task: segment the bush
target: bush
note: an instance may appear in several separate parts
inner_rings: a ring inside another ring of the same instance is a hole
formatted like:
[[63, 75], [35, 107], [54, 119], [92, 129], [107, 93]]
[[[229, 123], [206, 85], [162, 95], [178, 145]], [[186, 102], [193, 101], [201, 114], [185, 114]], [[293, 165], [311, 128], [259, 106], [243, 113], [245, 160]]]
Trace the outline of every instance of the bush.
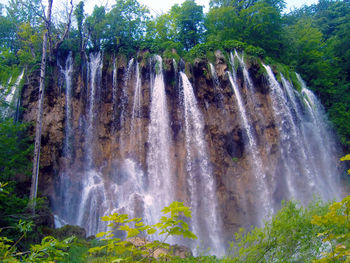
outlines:
[[[189, 230], [188, 224], [181, 218], [191, 218], [191, 212], [189, 208], [184, 206], [182, 202], [174, 202], [169, 206], [164, 208], [162, 211], [165, 215], [170, 213], [170, 215], [162, 217], [159, 222], [154, 225], [145, 225], [140, 218], [129, 219], [128, 215], [115, 213], [109, 216], [102, 217], [102, 221], [107, 221], [112, 222], [107, 226], [113, 229], [109, 231], [100, 233], [95, 236], [100, 237], [105, 237], [103, 240], [105, 244], [89, 249], [90, 254], [104, 257], [106, 262], [121, 262], [150, 261], [154, 258], [171, 258], [170, 245], [165, 242], [169, 236], [180, 236], [192, 239], [198, 238]], [[116, 231], [126, 233], [126, 240], [122, 240], [113, 236]], [[156, 234], [160, 237], [163, 237], [162, 241], [155, 240], [153, 241], [148, 240], [150, 236]]]
[[282, 208], [273, 217], [270, 222], [265, 222], [264, 228], [254, 228], [247, 232], [242, 228], [236, 235], [235, 240], [232, 244], [235, 254], [231, 259], [236, 262], [310, 262], [318, 258], [319, 250], [322, 246], [322, 242], [317, 234], [321, 232], [323, 228], [311, 223], [311, 221], [314, 215], [325, 215], [328, 206], [317, 199], [304, 208], [299, 203], [291, 201], [282, 204]]

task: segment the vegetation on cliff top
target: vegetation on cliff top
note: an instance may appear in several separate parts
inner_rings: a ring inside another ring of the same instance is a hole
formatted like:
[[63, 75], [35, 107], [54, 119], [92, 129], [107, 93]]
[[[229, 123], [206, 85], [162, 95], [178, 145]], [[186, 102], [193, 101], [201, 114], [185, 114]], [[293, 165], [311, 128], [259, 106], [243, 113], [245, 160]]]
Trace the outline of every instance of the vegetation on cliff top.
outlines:
[[[288, 13], [283, 13], [285, 6], [284, 0], [258, 0], [248, 1], [232, 0], [228, 1], [218, 0], [211, 0], [208, 13], [203, 13], [203, 7], [196, 4], [194, 0], [186, 0], [181, 5], [175, 4], [168, 13], [152, 17], [148, 9], [135, 0], [117, 0], [110, 9], [97, 5], [91, 14], [86, 14], [83, 1], [76, 5], [73, 14], [76, 26], [72, 27], [57, 53], [64, 55], [69, 51], [75, 52], [77, 62], [83, 52], [94, 52], [102, 49], [113, 54], [122, 53], [132, 57], [140, 50], [148, 50], [152, 53], [157, 53], [167, 57], [183, 57], [188, 60], [198, 57], [206, 56], [217, 49], [227, 50], [238, 49], [255, 56], [273, 58], [266, 60], [282, 63], [301, 74], [311, 88], [317, 93], [325, 107], [340, 136], [342, 144], [348, 148], [350, 144], [350, 94], [349, 90], [350, 76], [350, 1], [336, 0], [321, 0], [316, 4], [300, 8]], [[16, 67], [26, 67], [32, 70], [37, 70], [41, 55], [41, 40], [45, 27], [39, 14], [41, 0], [31, 1], [10, 0], [7, 6], [0, 5], [0, 82], [5, 85]], [[54, 40], [62, 38], [69, 13], [60, 16], [56, 14], [50, 26], [50, 46], [54, 46]], [[51, 63], [55, 64], [53, 56]]]

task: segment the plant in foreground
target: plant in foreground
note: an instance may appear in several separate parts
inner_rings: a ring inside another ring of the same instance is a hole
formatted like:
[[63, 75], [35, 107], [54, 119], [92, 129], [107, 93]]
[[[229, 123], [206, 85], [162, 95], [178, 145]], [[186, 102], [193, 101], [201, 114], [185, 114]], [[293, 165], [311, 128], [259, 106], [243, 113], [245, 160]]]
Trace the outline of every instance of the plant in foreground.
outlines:
[[[104, 237], [103, 241], [106, 241], [103, 245], [89, 249], [89, 253], [95, 255], [105, 255], [105, 262], [124, 262], [147, 261], [151, 261], [155, 258], [172, 258], [169, 244], [165, 243], [169, 236], [181, 236], [185, 238], [195, 239], [197, 238], [189, 229], [189, 225], [182, 219], [187, 218], [191, 218], [191, 212], [190, 208], [185, 206], [180, 202], [174, 202], [167, 207], [163, 208], [162, 213], [165, 215], [161, 217], [159, 222], [153, 225], [147, 225], [143, 223], [141, 218], [128, 219], [128, 215], [115, 213], [109, 216], [102, 217], [102, 221], [112, 222], [107, 226], [114, 230], [98, 233], [95, 237]], [[126, 239], [116, 238], [114, 232], [117, 231], [126, 233]], [[156, 235], [162, 240], [156, 240], [150, 241], [148, 237], [152, 235]]]

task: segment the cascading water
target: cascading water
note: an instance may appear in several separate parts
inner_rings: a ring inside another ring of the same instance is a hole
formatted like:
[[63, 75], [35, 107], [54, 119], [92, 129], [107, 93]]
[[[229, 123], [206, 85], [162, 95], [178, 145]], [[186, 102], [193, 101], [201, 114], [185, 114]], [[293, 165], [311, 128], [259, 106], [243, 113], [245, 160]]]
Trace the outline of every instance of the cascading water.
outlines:
[[[253, 89], [253, 85], [248, 72], [246, 64], [245, 64], [243, 56], [242, 57], [240, 56], [239, 55], [235, 49], [235, 58], [236, 56], [239, 61], [240, 65], [244, 66], [243, 67], [243, 74], [244, 80], [248, 88], [251, 90]], [[234, 58], [232, 56], [232, 52], [230, 53], [231, 61], [231, 62], [233, 66]]]
[[[223, 255], [227, 240], [232, 237], [236, 226], [253, 224], [269, 215], [278, 208], [278, 203], [283, 199], [295, 198], [305, 203], [317, 192], [325, 199], [337, 197], [337, 172], [334, 164], [335, 144], [326, 122], [325, 113], [313, 94], [303, 85], [301, 93], [297, 92], [288, 80], [282, 76], [280, 85], [269, 67], [265, 66], [268, 82], [265, 93], [256, 85], [259, 80], [252, 78], [242, 57], [237, 52], [231, 56], [231, 65], [239, 64], [243, 74], [237, 76], [234, 69], [225, 76], [218, 76], [214, 66], [210, 64], [213, 85], [197, 68], [193, 75], [196, 85], [196, 96], [190, 81], [173, 59], [173, 67], [168, 67], [172, 60], [166, 60], [164, 70], [160, 56], [153, 57], [149, 64], [131, 59], [126, 67], [123, 79], [117, 81], [117, 61], [113, 58], [113, 71], [106, 69], [102, 80], [102, 59], [100, 54], [91, 54], [88, 68], [87, 103], [81, 103], [80, 109], [74, 108], [74, 113], [81, 111], [86, 114], [77, 117], [71, 110], [85, 97], [80, 97], [79, 88], [73, 95], [72, 56], [67, 57], [65, 68], [61, 70], [65, 78], [65, 137], [63, 145], [63, 160], [72, 159], [69, 164], [61, 168], [53, 199], [54, 211], [61, 224], [77, 224], [85, 228], [88, 235], [107, 230], [106, 224], [101, 222], [100, 217], [115, 212], [128, 214], [132, 217], [143, 217], [145, 224], [154, 224], [162, 216], [161, 209], [176, 200], [183, 201], [191, 207], [193, 217], [190, 222], [191, 229], [198, 237], [198, 241], [188, 242], [181, 239], [171, 239], [170, 243], [180, 243], [193, 248], [195, 255], [210, 247], [210, 254]], [[222, 97], [225, 101], [233, 100], [231, 104], [221, 106], [213, 95]], [[103, 90], [110, 91], [113, 96], [99, 99], [98, 94]], [[206, 110], [202, 112], [201, 103], [206, 103]], [[74, 134], [81, 134], [85, 140], [81, 140]], [[79, 127], [74, 127], [73, 123], [79, 123]], [[225, 227], [232, 227], [228, 233]], [[149, 66], [149, 74], [144, 70]], [[227, 144], [233, 145], [229, 151]]]
[[119, 139], [121, 154], [124, 155], [125, 153], [124, 154], [125, 143], [127, 143], [127, 138], [124, 138], [127, 136], [126, 129], [129, 127], [126, 127], [127, 112], [128, 108], [129, 101], [128, 90], [128, 86], [132, 70], [132, 67], [134, 63], [134, 58], [131, 58], [128, 63], [128, 67], [124, 73], [122, 90], [121, 91], [120, 104], [120, 108], [119, 125], [121, 129], [121, 131]]
[[147, 192], [150, 194], [145, 198], [148, 213], [147, 217], [149, 221], [159, 220], [162, 208], [169, 205], [174, 199], [174, 193], [173, 184], [174, 186], [172, 167], [170, 160], [170, 151], [171, 139], [169, 116], [166, 98], [165, 88], [162, 65], [162, 58], [159, 56], [155, 56], [155, 74], [154, 78], [151, 82], [151, 94], [150, 117], [149, 132], [148, 137], [149, 149], [147, 155], [147, 161], [148, 183]]
[[220, 84], [215, 68], [212, 63], [209, 63], [209, 67], [210, 67], [211, 74], [213, 81], [214, 87], [216, 87], [220, 85]]
[[323, 107], [316, 97], [306, 86], [304, 81], [303, 81], [298, 74], [297, 76], [302, 86], [301, 92], [304, 98], [308, 115], [308, 119], [304, 120], [307, 126], [306, 130], [310, 133], [305, 136], [309, 139], [310, 157], [314, 161], [317, 175], [321, 177], [321, 180], [317, 179], [317, 182], [322, 181], [322, 183], [318, 184], [318, 193], [323, 194], [323, 198], [327, 200], [332, 200], [333, 198], [340, 199], [340, 194], [337, 186], [339, 185], [339, 177], [335, 177], [338, 173], [336, 166], [334, 164], [337, 160], [337, 146], [328, 121]]
[[260, 157], [260, 153], [258, 149], [257, 140], [252, 130], [252, 126], [249, 122], [245, 107], [238, 87], [235, 72], [231, 73], [227, 72], [233, 90], [235, 95], [242, 123], [247, 136], [248, 142], [248, 149], [250, 158], [251, 166], [252, 171], [256, 179], [256, 183], [259, 194], [261, 197], [259, 201], [257, 207], [262, 208], [262, 211], [259, 211], [259, 218], [261, 221], [264, 217], [273, 215], [273, 206], [271, 203], [272, 198], [271, 195], [270, 190], [266, 182], [266, 175], [263, 163]]
[[71, 219], [67, 216], [63, 215], [70, 215], [70, 207], [72, 196], [67, 195], [67, 191], [70, 185], [70, 176], [69, 172], [71, 163], [73, 159], [74, 149], [74, 139], [72, 119], [72, 85], [73, 63], [72, 53], [70, 52], [66, 60], [64, 69], [60, 66], [61, 73], [64, 77], [65, 83], [65, 133], [63, 149], [64, 161], [64, 167], [60, 173], [59, 182], [59, 197], [61, 201], [61, 208], [56, 212], [59, 213], [55, 215], [55, 221], [56, 227], [67, 223], [65, 220]]
[[128, 83], [130, 79], [130, 76], [132, 68], [134, 62], [134, 58], [133, 58], [129, 60], [128, 65], [128, 66], [125, 73], [124, 72], [123, 85], [121, 97], [121, 103], [120, 101], [121, 106], [120, 121], [120, 125], [123, 126], [126, 118], [126, 114], [128, 103], [128, 93], [127, 89], [128, 87]]
[[266, 121], [265, 117], [257, 106], [260, 104], [258, 99], [255, 95], [255, 88], [249, 74], [246, 63], [245, 63], [243, 55], [242, 54], [242, 58], [235, 49], [235, 55], [233, 55], [231, 51], [230, 54], [230, 61], [232, 68], [232, 72], [236, 72], [237, 69], [234, 68], [234, 64], [235, 58], [237, 58], [240, 66], [243, 68], [243, 78], [245, 85], [248, 90], [247, 92], [250, 93], [247, 97], [247, 99], [249, 107], [250, 112], [254, 114], [258, 114], [259, 119], [266, 123]]
[[102, 65], [102, 60], [100, 52], [95, 54], [90, 54], [89, 71], [89, 91], [88, 95], [87, 128], [85, 138], [85, 171], [82, 180], [82, 189], [81, 198], [79, 204], [76, 222], [79, 226], [84, 226], [88, 235], [94, 234], [103, 229], [103, 225], [100, 220], [100, 218], [106, 209], [106, 190], [105, 188], [102, 174], [95, 169], [93, 159], [94, 159], [95, 131], [96, 123], [98, 114], [97, 107], [96, 95], [101, 85]]
[[97, 117], [96, 98], [96, 89], [100, 87], [101, 76], [102, 72], [102, 62], [100, 52], [95, 54], [90, 54], [89, 71], [90, 75], [89, 80], [88, 111], [87, 122], [86, 141], [85, 145], [86, 149], [86, 165], [87, 169], [91, 169], [93, 166], [93, 150], [95, 123]]
[[213, 86], [215, 93], [215, 101], [216, 101], [218, 106], [221, 108], [223, 107], [222, 102], [223, 104], [223, 98], [222, 94], [219, 89], [220, 89], [220, 82], [216, 72], [215, 68], [212, 63], [209, 63], [210, 70], [213, 81]]
[[203, 132], [204, 128], [203, 118], [197, 105], [197, 101], [193, 91], [192, 86], [185, 73], [180, 72], [182, 84], [183, 92], [182, 104], [184, 108], [185, 136], [186, 156], [187, 182], [189, 187], [190, 197], [190, 204], [193, 213], [192, 224], [193, 232], [198, 236], [198, 242], [193, 245], [199, 246], [203, 245], [206, 248], [210, 248], [212, 253], [219, 255], [223, 255], [223, 245], [220, 240], [221, 226], [217, 205], [216, 190], [216, 185], [213, 176], [209, 158], [207, 152], [207, 147]]
[[[137, 61], [136, 66], [136, 71], [135, 73], [136, 79], [135, 83], [133, 105], [132, 107], [131, 124], [129, 142], [129, 148], [134, 150], [135, 151], [141, 152], [142, 136], [141, 126], [142, 122], [141, 123], [142, 108], [141, 99], [142, 101], [141, 86], [141, 77], [139, 68], [139, 64]], [[135, 152], [134, 155], [136, 155]]]
[[73, 138], [72, 115], [72, 82], [73, 66], [73, 62], [72, 53], [70, 52], [65, 64], [65, 69], [61, 68], [61, 71], [64, 76], [65, 80], [65, 128], [64, 151], [64, 155], [66, 158], [66, 160], [72, 159], [73, 151]]
[[112, 103], [113, 121], [113, 128], [115, 131], [116, 125], [117, 101], [117, 62], [115, 57], [113, 60], [113, 68], [112, 85]]
[[[281, 81], [285, 83], [284, 87], [288, 90], [285, 92], [275, 78], [274, 74], [269, 66], [264, 65], [267, 73], [270, 86], [273, 112], [276, 122], [282, 123], [278, 126], [280, 134], [280, 148], [287, 188], [286, 190], [289, 192], [289, 198], [297, 198], [305, 203], [311, 199], [313, 194], [317, 193], [327, 200], [338, 196], [335, 190], [321, 185], [324, 183], [317, 180], [326, 172], [318, 170], [316, 166], [322, 164], [315, 164], [310, 155], [314, 154], [319, 155], [316, 151], [311, 150], [319, 144], [324, 144], [321, 140], [313, 141], [312, 137], [317, 136], [316, 127], [310, 130], [310, 127], [303, 129], [303, 124], [312, 127], [316, 124], [307, 121], [304, 116], [299, 116], [302, 125], [298, 125], [297, 120], [293, 115], [292, 108], [298, 116], [297, 102], [292, 100], [296, 98], [290, 90], [288, 93], [289, 86], [286, 81]], [[332, 167], [334, 163], [332, 159], [333, 153], [323, 160], [327, 167]], [[336, 177], [337, 173], [335, 169], [329, 173], [329, 177], [336, 181]], [[332, 193], [328, 194], [325, 188], [329, 189]], [[313, 132], [303, 135], [308, 130]], [[308, 107], [310, 112], [315, 111]], [[322, 151], [321, 155], [325, 154]]]
[[[15, 117], [17, 109], [18, 100], [20, 100], [19, 92], [18, 88], [19, 88], [20, 81], [23, 79], [24, 73], [24, 68], [21, 73], [18, 77], [16, 81], [13, 85], [10, 85], [12, 78], [12, 76], [9, 80], [8, 83], [7, 92], [5, 92], [6, 96], [3, 98], [4, 102], [10, 107], [7, 107], [0, 112], [0, 116], [5, 117]], [[0, 84], [0, 89], [5, 89], [1, 86]]]

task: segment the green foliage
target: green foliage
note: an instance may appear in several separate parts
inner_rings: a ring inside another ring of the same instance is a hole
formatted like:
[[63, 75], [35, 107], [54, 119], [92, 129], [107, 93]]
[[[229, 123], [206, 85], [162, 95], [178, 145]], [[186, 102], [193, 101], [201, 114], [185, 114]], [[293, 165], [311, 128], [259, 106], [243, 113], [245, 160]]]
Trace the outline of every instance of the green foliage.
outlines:
[[283, 1], [227, 1], [211, 1], [211, 7], [212, 7], [207, 15], [205, 24], [207, 28], [207, 41], [217, 40], [222, 41], [233, 40], [244, 41], [251, 45], [260, 47], [265, 50], [271, 55], [276, 56], [280, 50], [282, 45], [282, 23], [280, 10], [280, 6]]
[[[28, 202], [27, 198], [18, 193], [17, 183], [14, 181], [20, 177], [24, 178], [28, 175], [31, 168], [31, 153], [33, 148], [29, 141], [27, 133], [28, 124], [14, 123], [13, 119], [1, 117], [0, 120], [0, 181], [3, 182], [0, 193], [0, 228], [6, 227], [5, 233], [9, 238], [16, 237], [16, 231], [11, 231], [18, 221], [18, 220], [27, 218], [23, 214]], [[8, 105], [1, 105], [3, 110], [11, 106]]]
[[186, 59], [191, 61], [195, 59], [196, 58], [203, 58], [203, 59], [208, 57], [209, 53], [213, 53], [214, 51], [222, 49], [221, 43], [216, 41], [210, 41], [212, 42], [202, 43], [204, 44], [199, 44], [195, 46], [187, 53], [185, 57]]
[[324, 215], [318, 216], [318, 215], [313, 217], [312, 223], [325, 229], [317, 235], [322, 238], [322, 242], [325, 244], [325, 248], [322, 252], [322, 258], [315, 260], [314, 262], [350, 262], [350, 194], [340, 202], [336, 202], [330, 205], [328, 209], [328, 213]]
[[34, 262], [55, 262], [55, 261], [63, 259], [66, 255], [68, 255], [67, 251], [70, 245], [74, 240], [75, 238], [74, 237], [70, 237], [62, 241], [60, 241], [50, 236], [46, 236], [48, 237], [43, 238], [40, 244], [32, 245], [30, 251], [29, 255], [24, 256], [23, 260], [25, 261]]
[[89, 33], [92, 44], [92, 48], [95, 52], [96, 51], [100, 50], [101, 46], [102, 39], [104, 38], [104, 33], [106, 22], [106, 14], [105, 9], [102, 5], [101, 7], [95, 6], [93, 12], [91, 16], [87, 17], [86, 22], [86, 26]]
[[29, 158], [33, 148], [29, 143], [29, 139], [26, 134], [28, 124], [14, 123], [13, 119], [6, 119], [1, 121], [0, 122], [0, 180], [4, 181], [8, 181], [14, 178], [15, 175], [20, 174], [28, 174], [30, 170], [31, 163]]
[[[146, 225], [138, 218], [129, 219], [128, 215], [115, 213], [109, 216], [102, 217], [102, 221], [112, 222], [107, 226], [113, 229], [109, 231], [100, 233], [95, 236], [99, 238], [104, 237], [103, 241], [106, 242], [102, 245], [89, 249], [89, 253], [95, 255], [104, 255], [106, 262], [122, 262], [146, 261], [150, 260], [160, 253], [164, 257], [171, 257], [168, 251], [170, 246], [165, 242], [169, 236], [180, 236], [192, 239], [198, 238], [189, 230], [188, 224], [182, 218], [191, 218], [191, 212], [189, 208], [184, 206], [182, 202], [174, 202], [169, 206], [164, 208], [162, 211], [164, 215], [169, 214], [168, 216], [162, 216], [159, 222], [154, 225]], [[126, 241], [115, 237], [114, 231], [121, 231], [126, 233]], [[156, 234], [163, 239], [160, 241], [156, 240], [152, 241], [147, 241], [147, 236], [155, 235]]]
[[[30, 251], [22, 252], [19, 251], [19, 245], [22, 240], [32, 231], [33, 223], [32, 221], [25, 221], [20, 219], [17, 223], [12, 226], [8, 226], [0, 227], [0, 261], [3, 262], [51, 262], [56, 261], [62, 259], [67, 255], [67, 251], [70, 244], [76, 238], [72, 237], [67, 238], [62, 241], [57, 240], [53, 237], [49, 236], [43, 238], [40, 244], [34, 244], [30, 246]], [[8, 229], [12, 229], [18, 233], [20, 236], [15, 239], [10, 238], [3, 234]], [[5, 197], [10, 194], [8, 190], [5, 191], [4, 188], [8, 183], [0, 183], [0, 194], [1, 200]]]
[[[342, 157], [341, 159], [340, 157], [340, 161], [350, 161], [350, 154], [346, 154], [348, 155]], [[350, 168], [348, 171], [348, 174], [350, 174]]]
[[140, 42], [146, 30], [146, 26], [148, 19], [148, 9], [135, 0], [117, 0], [116, 3], [110, 11], [110, 12], [105, 15], [105, 21], [104, 19], [105, 26], [101, 25], [101, 29], [105, 30], [104, 35], [104, 41], [103, 46], [107, 49], [116, 51], [114, 50], [121, 48], [120, 52], [126, 54], [135, 53]]
[[308, 84], [320, 97], [327, 110], [331, 120], [336, 128], [341, 140], [343, 146], [349, 148], [350, 142], [350, 127], [349, 116], [350, 108], [349, 82], [350, 78], [349, 69], [349, 51], [350, 35], [349, 31], [350, 5], [348, 1], [336, 1], [324, 0], [316, 4], [298, 9], [284, 16], [285, 26], [285, 36], [288, 41], [285, 54], [281, 57], [284, 63], [291, 65], [297, 72], [301, 74]]
[[177, 37], [175, 38], [186, 48], [184, 49], [188, 50], [201, 42], [202, 38], [202, 32], [204, 31], [203, 24], [204, 16], [203, 11], [203, 7], [196, 4], [194, 0], [187, 0], [182, 3], [181, 7], [177, 4], [172, 7], [170, 11], [170, 15], [174, 21], [176, 28]]
[[264, 228], [254, 228], [247, 232], [243, 229], [236, 233], [235, 240], [232, 244], [235, 254], [231, 259], [234, 262], [309, 262], [317, 257], [318, 252], [323, 243], [316, 235], [323, 229], [318, 226], [311, 223], [313, 215], [324, 215], [327, 209], [326, 205], [317, 200], [308, 205], [305, 209], [297, 203], [292, 201], [287, 202], [282, 204], [282, 208], [272, 217], [271, 221], [265, 222]]
[[83, 24], [85, 16], [84, 13], [84, 3], [85, 2], [81, 1], [76, 5], [74, 12], [74, 15], [76, 19], [77, 23], [78, 30], [79, 36], [79, 47], [82, 48], [83, 34]]

